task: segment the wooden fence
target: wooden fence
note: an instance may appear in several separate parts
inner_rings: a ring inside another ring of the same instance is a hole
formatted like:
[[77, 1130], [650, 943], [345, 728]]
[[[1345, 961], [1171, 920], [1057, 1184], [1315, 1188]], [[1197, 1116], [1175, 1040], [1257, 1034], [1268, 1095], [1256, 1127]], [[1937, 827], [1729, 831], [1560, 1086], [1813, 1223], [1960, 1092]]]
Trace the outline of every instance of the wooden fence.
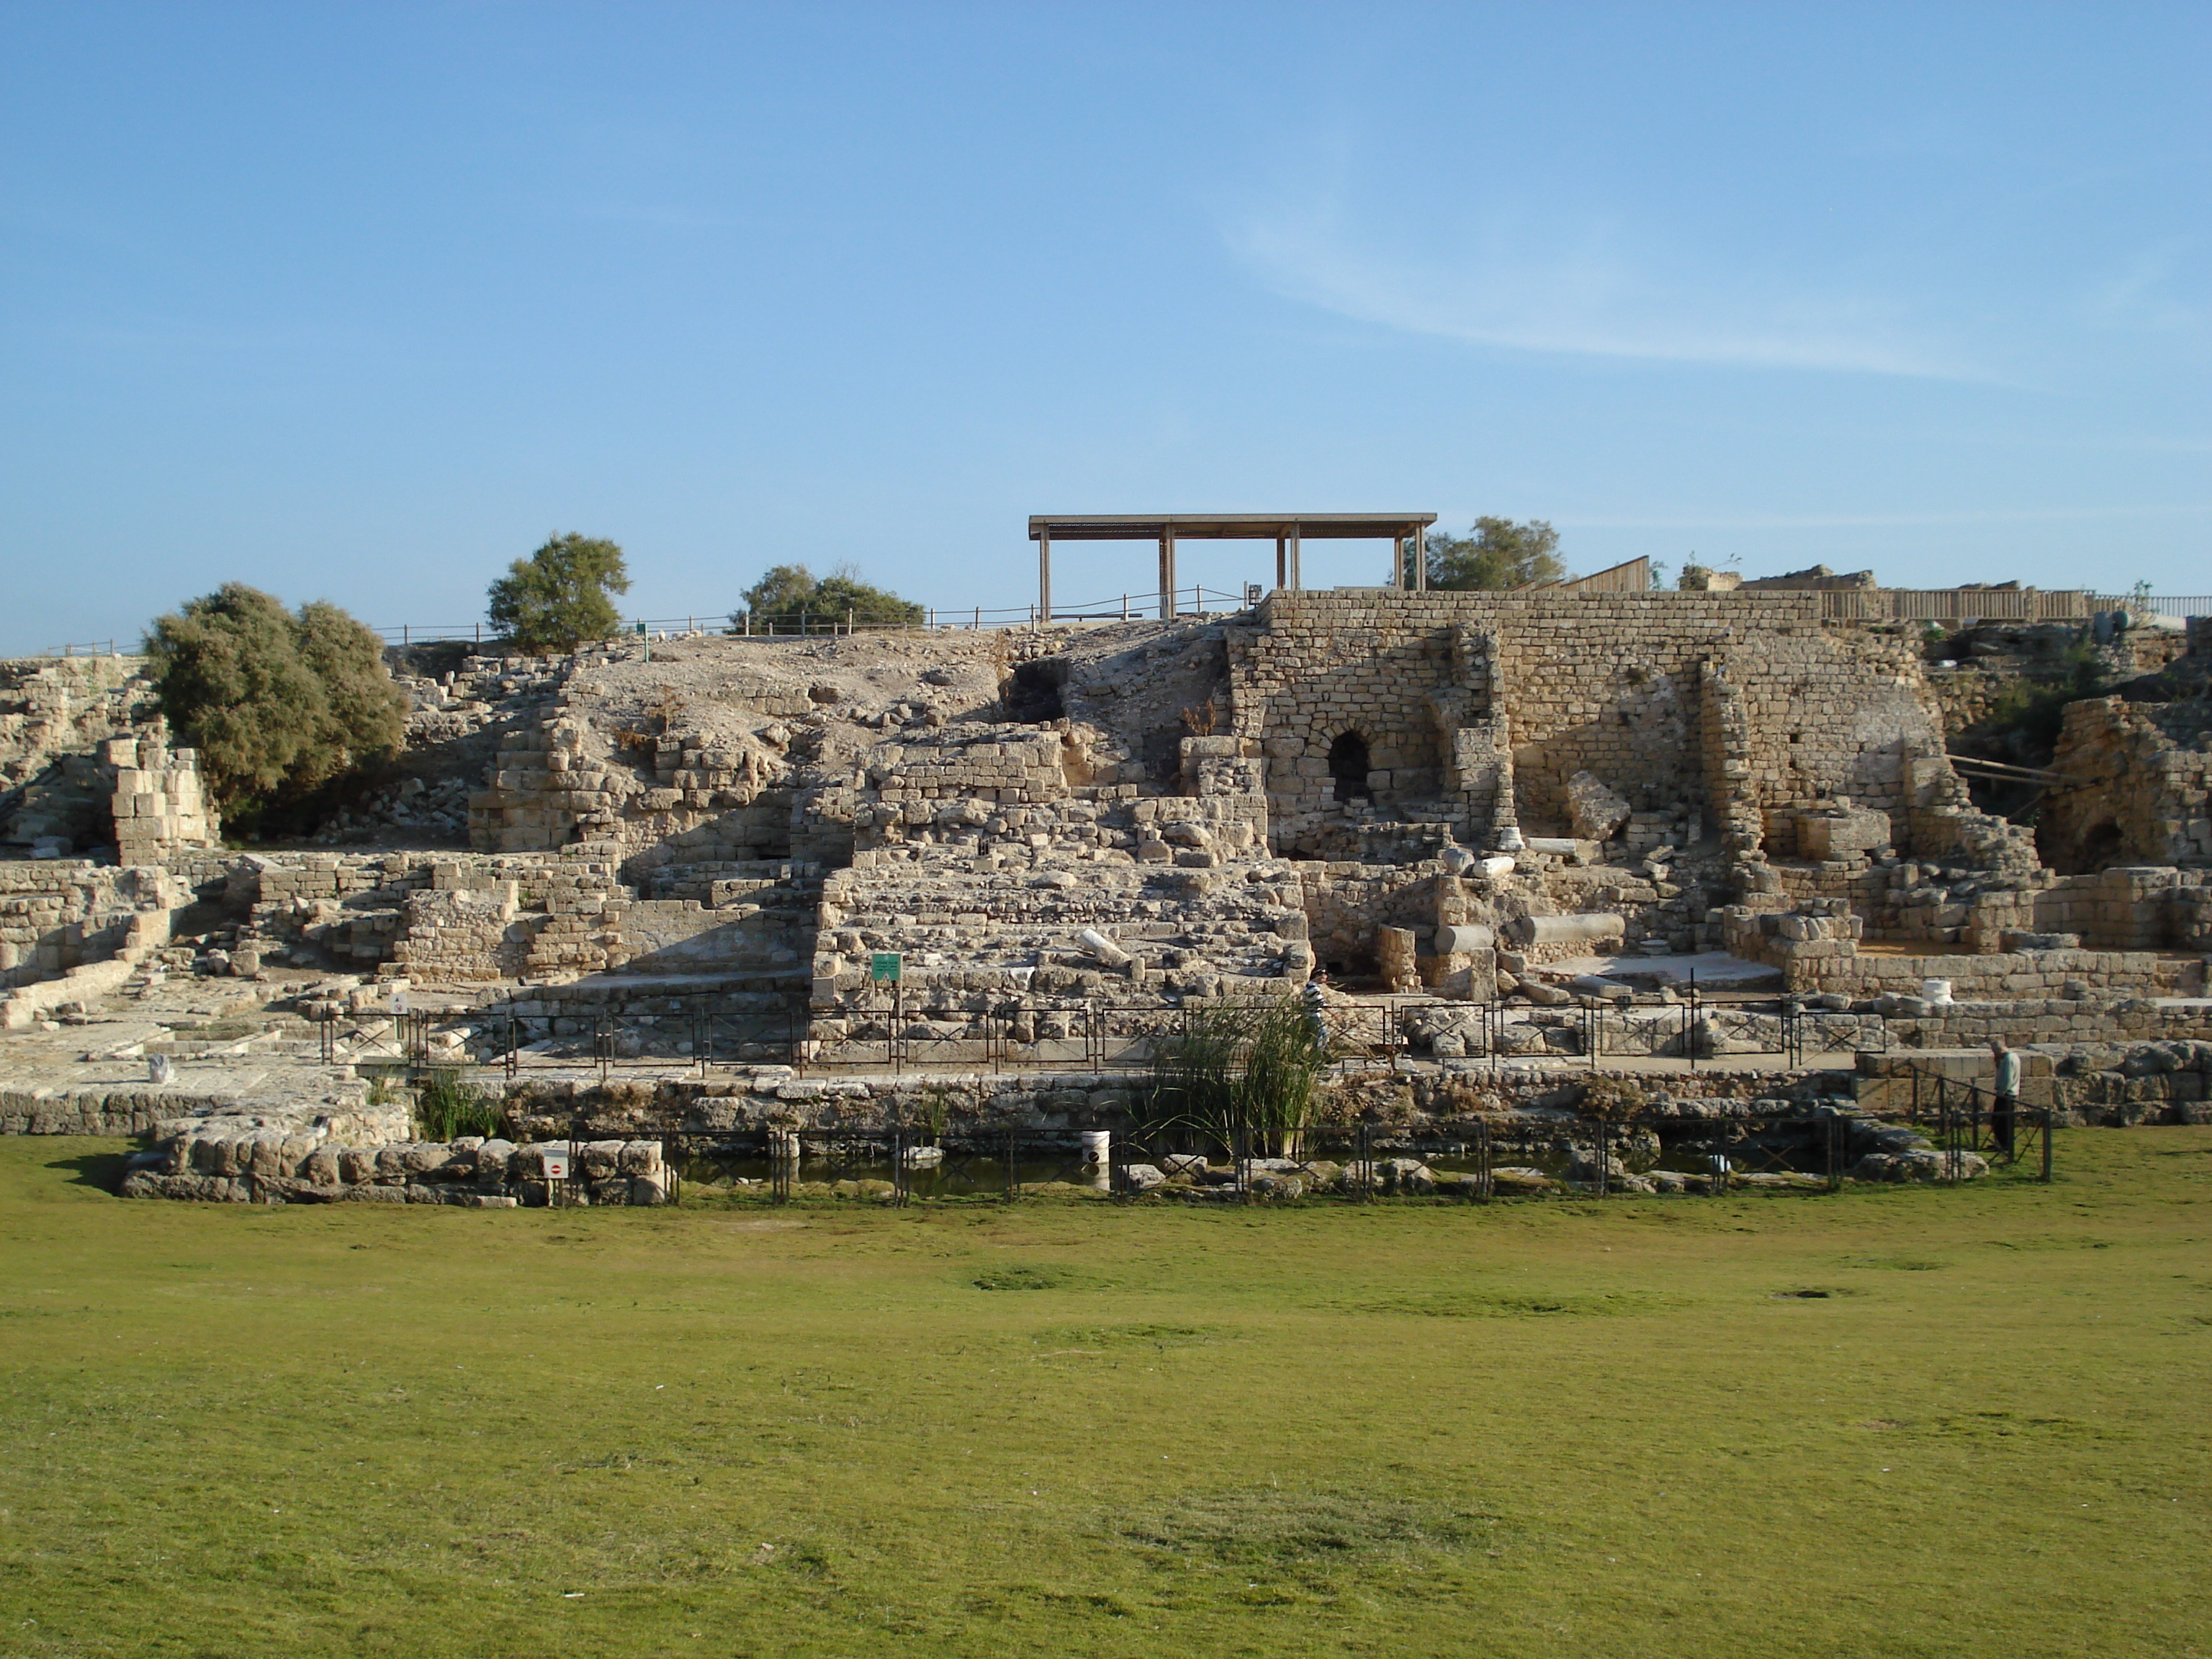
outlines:
[[[2095, 596], [2085, 591], [1993, 588], [1954, 588], [1934, 590], [1877, 589], [1826, 590], [1820, 594], [1825, 620], [1851, 622], [1912, 621], [1966, 622], [1970, 620], [2042, 622], [2085, 619], [2096, 609]], [[2125, 608], [2124, 600], [2112, 608]]]

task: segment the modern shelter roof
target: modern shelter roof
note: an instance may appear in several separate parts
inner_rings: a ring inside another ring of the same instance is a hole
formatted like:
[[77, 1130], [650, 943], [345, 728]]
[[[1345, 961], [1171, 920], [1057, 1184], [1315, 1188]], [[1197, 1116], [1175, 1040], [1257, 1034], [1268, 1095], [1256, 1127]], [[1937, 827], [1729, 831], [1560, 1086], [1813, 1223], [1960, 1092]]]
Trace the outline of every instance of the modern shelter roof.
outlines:
[[1266, 514], [1139, 515], [1037, 514], [1029, 519], [1029, 538], [1033, 540], [1157, 540], [1171, 534], [1176, 539], [1263, 539], [1295, 536], [1309, 539], [1345, 538], [1392, 539], [1413, 536], [1437, 521], [1437, 514]]

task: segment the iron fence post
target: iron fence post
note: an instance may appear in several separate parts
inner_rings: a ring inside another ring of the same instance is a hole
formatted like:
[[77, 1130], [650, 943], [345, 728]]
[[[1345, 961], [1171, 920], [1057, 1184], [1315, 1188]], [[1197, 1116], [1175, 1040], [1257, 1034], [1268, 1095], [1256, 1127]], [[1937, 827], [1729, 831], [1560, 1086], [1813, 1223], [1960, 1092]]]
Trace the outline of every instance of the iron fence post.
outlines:
[[1689, 1069], [1693, 1074], [1697, 1069], [1698, 1055], [1698, 994], [1694, 968], [1690, 971], [1688, 989], [1686, 1042], [1690, 1062]]

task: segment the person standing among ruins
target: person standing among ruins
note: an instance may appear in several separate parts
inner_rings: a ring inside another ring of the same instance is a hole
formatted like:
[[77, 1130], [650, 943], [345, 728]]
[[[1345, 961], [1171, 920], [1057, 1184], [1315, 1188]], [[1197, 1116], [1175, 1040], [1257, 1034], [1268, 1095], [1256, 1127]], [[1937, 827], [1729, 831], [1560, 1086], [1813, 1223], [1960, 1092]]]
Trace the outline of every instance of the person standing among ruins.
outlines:
[[1308, 982], [1302, 989], [1301, 1000], [1311, 1041], [1316, 1049], [1327, 1050], [1329, 1038], [1326, 1018], [1326, 995], [1323, 988], [1327, 977], [1325, 968], [1316, 964]]
[[2010, 1049], [2002, 1037], [1991, 1038], [1990, 1048], [1994, 1061], [1993, 1094], [1994, 1099], [1991, 1118], [1992, 1143], [1996, 1151], [2008, 1158], [2014, 1152], [2021, 1066], [2021, 1056]]

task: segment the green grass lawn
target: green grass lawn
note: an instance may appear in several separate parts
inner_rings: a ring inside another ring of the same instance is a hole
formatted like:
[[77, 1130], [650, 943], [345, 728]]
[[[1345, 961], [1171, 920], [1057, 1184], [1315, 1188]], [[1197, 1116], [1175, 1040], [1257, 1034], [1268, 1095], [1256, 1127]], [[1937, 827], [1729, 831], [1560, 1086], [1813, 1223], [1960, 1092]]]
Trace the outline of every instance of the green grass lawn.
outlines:
[[191, 1206], [107, 1197], [115, 1142], [0, 1140], [0, 1654], [771, 1655], [799, 1654], [2201, 1655], [2212, 1653], [2212, 1129], [2063, 1133], [2059, 1182], [1801, 1195], [1243, 1211], [1036, 1202], [898, 1212], [859, 1206], [561, 1212]]

